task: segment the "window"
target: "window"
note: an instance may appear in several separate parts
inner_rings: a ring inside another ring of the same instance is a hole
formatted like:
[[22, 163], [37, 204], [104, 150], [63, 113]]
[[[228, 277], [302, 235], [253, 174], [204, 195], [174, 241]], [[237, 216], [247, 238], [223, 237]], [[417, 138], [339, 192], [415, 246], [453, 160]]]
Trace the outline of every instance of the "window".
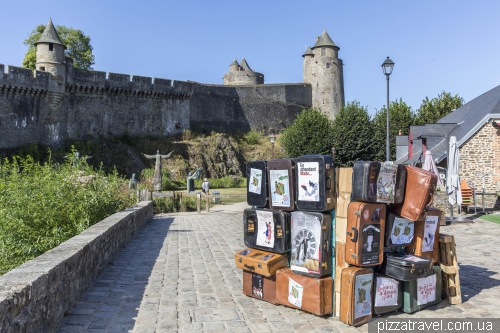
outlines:
[[49, 43], [49, 51], [53, 51], [53, 43]]
[[45, 71], [45, 67], [44, 66], [40, 67], [39, 71], [40, 70], [41, 71]]
[[330, 64], [331, 63], [327, 62], [325, 67], [328, 69], [330, 68]]
[[326, 48], [322, 48], [321, 51], [321, 56], [325, 56], [326, 54]]

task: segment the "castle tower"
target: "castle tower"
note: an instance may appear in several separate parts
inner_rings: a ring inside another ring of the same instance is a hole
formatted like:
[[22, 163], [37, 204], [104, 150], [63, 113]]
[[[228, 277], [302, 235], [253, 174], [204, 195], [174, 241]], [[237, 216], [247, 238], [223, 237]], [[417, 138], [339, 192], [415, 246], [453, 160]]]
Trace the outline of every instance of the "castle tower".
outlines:
[[239, 63], [239, 65], [235, 58], [230, 65], [230, 71], [223, 75], [223, 85], [239, 85], [241, 86], [246, 85], [251, 85], [264, 84], [264, 75], [260, 73], [253, 71], [248, 64], [244, 57]]
[[40, 38], [34, 43], [36, 50], [36, 69], [40, 71], [45, 71], [52, 74], [49, 79], [49, 92], [48, 96], [51, 107], [56, 108], [60, 105], [65, 93], [66, 69], [66, 64], [64, 51], [66, 48], [62, 42], [50, 18], [48, 23]]
[[343, 70], [343, 65], [342, 60], [338, 58], [339, 47], [335, 45], [325, 29], [321, 35], [316, 39], [316, 43], [312, 48], [308, 48], [303, 55], [304, 60], [303, 65], [303, 82], [311, 84], [312, 89], [312, 107], [322, 112], [332, 119], [344, 105]]

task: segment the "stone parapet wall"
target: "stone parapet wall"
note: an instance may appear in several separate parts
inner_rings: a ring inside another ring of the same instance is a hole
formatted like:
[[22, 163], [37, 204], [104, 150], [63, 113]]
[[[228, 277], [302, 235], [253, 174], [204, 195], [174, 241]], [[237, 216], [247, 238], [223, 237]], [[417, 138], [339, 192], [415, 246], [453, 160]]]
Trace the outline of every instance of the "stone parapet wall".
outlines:
[[53, 249], [34, 259], [29, 261], [0, 277], [0, 332], [53, 332], [67, 310], [71, 308], [77, 300], [96, 280], [99, 275], [113, 258], [127, 243], [138, 232], [153, 219], [152, 202], [144, 201], [133, 207], [126, 209], [107, 218]]

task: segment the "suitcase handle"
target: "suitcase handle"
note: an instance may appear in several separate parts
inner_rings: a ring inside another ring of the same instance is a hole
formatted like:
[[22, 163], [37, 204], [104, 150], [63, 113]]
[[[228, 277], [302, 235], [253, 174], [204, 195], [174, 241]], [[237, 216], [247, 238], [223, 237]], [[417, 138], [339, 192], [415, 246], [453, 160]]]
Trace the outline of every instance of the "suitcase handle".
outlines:
[[[354, 227], [352, 227], [353, 233], [349, 232], [347, 232], [347, 235], [352, 236], [351, 241], [353, 242], [357, 242], [358, 236], [358, 230]], [[354, 233], [354, 237], [353, 235]]]
[[255, 271], [255, 267], [254, 266], [250, 266], [246, 264], [244, 264], [244, 267], [248, 269], [250, 271]]
[[[425, 211], [427, 211], [430, 206], [433, 202], [434, 191], [433, 189], [430, 193], [430, 197], [429, 201], [426, 205], [425, 207]], [[434, 188], [435, 190], [435, 186], [433, 186]]]

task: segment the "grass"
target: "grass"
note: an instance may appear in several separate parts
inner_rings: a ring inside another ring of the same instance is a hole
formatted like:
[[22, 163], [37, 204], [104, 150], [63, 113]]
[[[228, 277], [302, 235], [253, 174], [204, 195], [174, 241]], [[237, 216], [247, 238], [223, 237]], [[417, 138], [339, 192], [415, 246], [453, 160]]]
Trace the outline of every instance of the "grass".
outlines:
[[[219, 191], [221, 196], [241, 196], [238, 198], [221, 198], [221, 204], [231, 204], [241, 202], [245, 202], [246, 200], [246, 187], [244, 188], [226, 188], [214, 189], [210, 189], [210, 195], [211, 193], [212, 195], [214, 190]], [[174, 191], [177, 193], [187, 193], [187, 191]], [[195, 192], [201, 192], [201, 189], [196, 188]], [[204, 207], [204, 204], [201, 206]]]
[[481, 220], [482, 219], [492, 222], [500, 224], [500, 214], [496, 214], [498, 215], [485, 215], [481, 216]]

